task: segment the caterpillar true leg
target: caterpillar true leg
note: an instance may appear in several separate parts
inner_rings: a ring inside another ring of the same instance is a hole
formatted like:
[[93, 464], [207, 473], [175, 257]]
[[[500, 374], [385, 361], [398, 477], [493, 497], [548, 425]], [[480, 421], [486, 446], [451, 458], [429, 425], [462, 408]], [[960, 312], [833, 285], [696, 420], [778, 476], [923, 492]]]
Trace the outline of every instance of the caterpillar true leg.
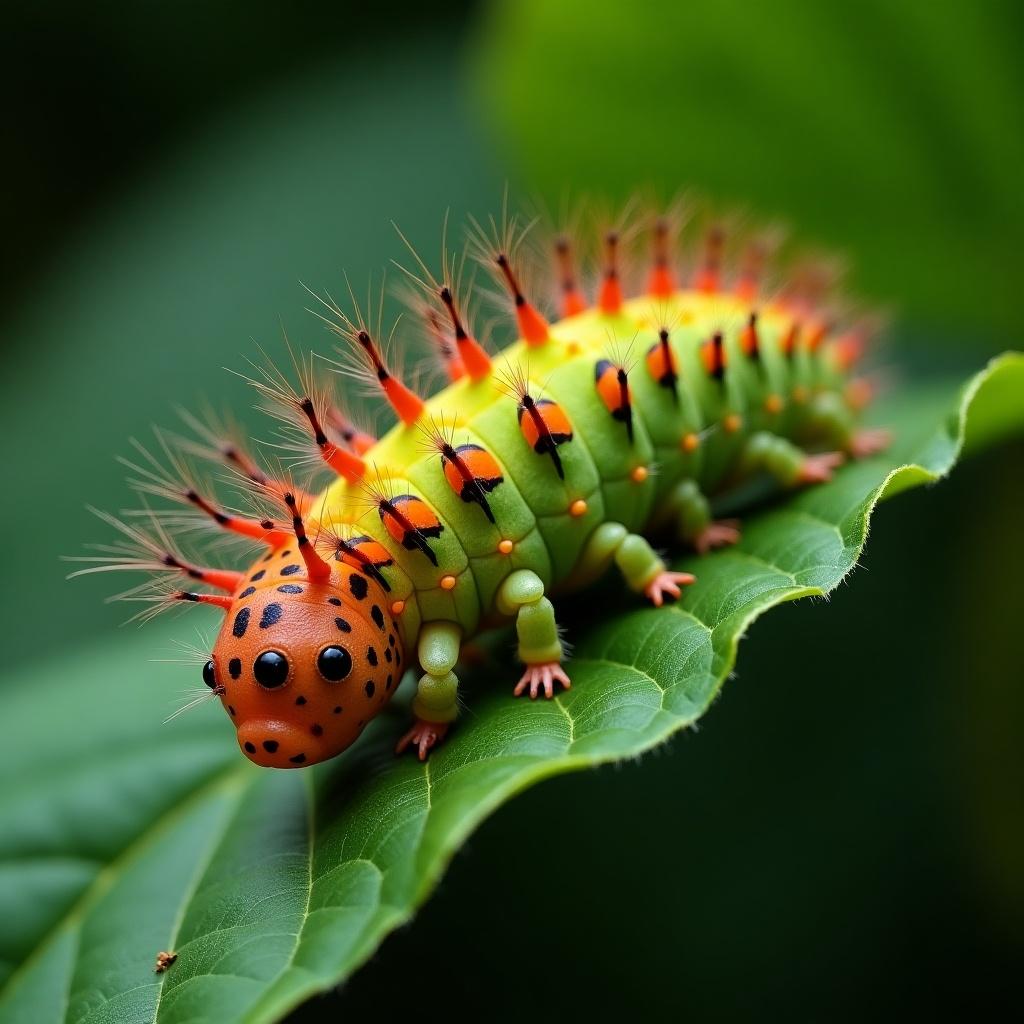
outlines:
[[421, 629], [418, 644], [418, 657], [424, 672], [418, 683], [417, 693], [411, 705], [417, 721], [396, 745], [396, 752], [401, 753], [412, 744], [416, 746], [420, 760], [425, 760], [430, 749], [443, 739], [450, 724], [458, 715], [458, 680], [452, 670], [458, 660], [462, 636], [461, 627], [449, 620], [425, 623]]
[[556, 622], [553, 605], [544, 595], [544, 584], [538, 575], [529, 570], [517, 570], [505, 578], [497, 594], [497, 608], [504, 615], [515, 615], [519, 658], [527, 667], [513, 691], [516, 697], [528, 691], [533, 699], [542, 691], [549, 700], [553, 697], [556, 681], [568, 690], [571, 684], [569, 678], [561, 666], [565, 653]]
[[694, 480], [684, 480], [674, 487], [666, 499], [667, 506], [675, 521], [677, 533], [681, 539], [691, 544], [702, 555], [712, 549], [737, 543], [741, 536], [738, 520], [733, 519], [713, 521], [708, 500]]

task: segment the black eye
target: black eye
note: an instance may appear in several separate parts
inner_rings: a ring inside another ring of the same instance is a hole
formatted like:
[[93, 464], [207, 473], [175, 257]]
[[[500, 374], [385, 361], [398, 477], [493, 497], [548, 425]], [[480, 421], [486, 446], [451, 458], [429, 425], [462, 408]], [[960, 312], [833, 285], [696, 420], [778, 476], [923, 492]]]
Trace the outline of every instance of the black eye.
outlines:
[[216, 686], [214, 664], [211, 659], [204, 664], [202, 671], [203, 680], [206, 686], [212, 689]]
[[262, 653], [256, 658], [253, 671], [257, 683], [266, 688], [275, 688], [284, 684], [287, 678], [289, 669], [287, 659], [279, 652], [270, 650]]
[[348, 676], [352, 668], [352, 660], [348, 651], [339, 646], [332, 645], [325, 648], [319, 654], [317, 661], [317, 667], [324, 679], [331, 682], [339, 681]]

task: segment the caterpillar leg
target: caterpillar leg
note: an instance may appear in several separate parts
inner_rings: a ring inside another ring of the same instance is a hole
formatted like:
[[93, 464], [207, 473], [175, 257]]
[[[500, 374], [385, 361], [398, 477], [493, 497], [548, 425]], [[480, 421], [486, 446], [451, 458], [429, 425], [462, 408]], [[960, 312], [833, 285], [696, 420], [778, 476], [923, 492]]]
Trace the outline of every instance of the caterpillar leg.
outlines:
[[544, 585], [539, 576], [528, 570], [516, 570], [505, 579], [497, 593], [497, 607], [502, 614], [515, 615], [519, 659], [526, 665], [526, 669], [513, 691], [517, 697], [528, 691], [532, 700], [541, 692], [550, 700], [554, 695], [556, 682], [566, 689], [571, 687], [570, 679], [561, 666], [565, 654], [551, 602], [544, 595]]
[[606, 567], [612, 560], [616, 563], [630, 589], [643, 594], [656, 606], [661, 607], [667, 595], [677, 599], [681, 594], [681, 586], [692, 584], [696, 580], [692, 574], [670, 571], [644, 537], [629, 532], [621, 523], [604, 523], [595, 530], [589, 539], [581, 559], [588, 572]]
[[783, 486], [795, 486], [825, 482], [831, 479], [835, 469], [843, 463], [846, 457], [843, 451], [832, 451], [810, 454], [786, 439], [765, 430], [752, 435], [747, 442], [739, 467], [740, 473], [745, 474], [763, 470], [775, 477]]
[[396, 753], [401, 754], [410, 746], [415, 746], [421, 761], [426, 760], [429, 751], [441, 741], [458, 714], [458, 679], [452, 671], [459, 657], [462, 634], [461, 628], [453, 622], [440, 621], [423, 624], [418, 643], [418, 657], [424, 672], [419, 681], [412, 707], [416, 720], [411, 729], [396, 744]]
[[679, 537], [691, 545], [702, 555], [712, 549], [737, 543], [742, 538], [738, 520], [730, 519], [716, 521], [712, 519], [709, 502], [695, 482], [690, 479], [680, 482], [670, 493], [667, 500], [668, 507], [675, 521]]

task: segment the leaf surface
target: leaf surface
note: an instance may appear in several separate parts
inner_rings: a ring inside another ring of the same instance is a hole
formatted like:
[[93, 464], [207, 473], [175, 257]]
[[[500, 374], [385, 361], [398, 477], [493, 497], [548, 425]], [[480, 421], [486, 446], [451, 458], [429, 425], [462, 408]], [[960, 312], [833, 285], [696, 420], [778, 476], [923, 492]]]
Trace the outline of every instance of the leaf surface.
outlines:
[[[1024, 357], [1012, 353], [996, 360], [961, 389], [948, 382], [903, 393], [878, 415], [898, 431], [892, 452], [843, 469], [832, 483], [797, 495], [752, 515], [739, 548], [679, 564], [700, 577], [679, 605], [659, 610], [641, 607], [609, 585], [607, 601], [568, 601], [568, 618], [575, 647], [572, 690], [547, 703], [512, 700], [513, 666], [494, 663], [467, 679], [467, 712], [449, 741], [424, 764], [390, 754], [405, 710], [383, 715], [355, 749], [331, 764], [292, 773], [259, 770], [241, 758], [220, 710], [210, 706], [163, 726], [164, 704], [196, 669], [158, 671], [144, 661], [162, 646], [159, 628], [26, 669], [6, 692], [5, 751], [0, 790], [0, 1022], [273, 1022], [308, 996], [343, 981], [429, 896], [456, 850], [481, 821], [516, 793], [548, 776], [640, 754], [693, 723], [705, 712], [733, 668], [738, 641], [752, 621], [774, 604], [833, 590], [858, 562], [876, 501], [947, 474], [961, 454], [1024, 428]], [[152, 973], [159, 950], [175, 950], [179, 959], [164, 976]]]

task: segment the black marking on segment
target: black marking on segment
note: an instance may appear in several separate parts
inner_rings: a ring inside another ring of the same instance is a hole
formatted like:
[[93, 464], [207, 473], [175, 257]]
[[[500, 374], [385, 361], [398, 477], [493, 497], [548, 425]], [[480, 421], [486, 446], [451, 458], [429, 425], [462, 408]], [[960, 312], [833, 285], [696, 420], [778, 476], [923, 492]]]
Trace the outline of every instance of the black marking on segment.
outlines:
[[252, 595], [256, 590], [256, 588], [252, 586], [249, 586], [239, 594], [239, 599], [247, 597]]
[[281, 569], [280, 572], [282, 576], [288, 576], [293, 575], [301, 571], [301, 567], [297, 564], [289, 564]]
[[262, 629], [267, 629], [279, 622], [283, 613], [283, 609], [280, 603], [273, 602], [269, 604], [264, 608], [259, 626]]
[[250, 620], [251, 612], [248, 607], [244, 607], [238, 611], [235, 617], [232, 628], [233, 636], [240, 639], [245, 635]]
[[337, 628], [344, 633], [351, 633], [351, 626], [348, 621], [340, 617], [336, 617], [334, 621]]
[[352, 573], [349, 577], [349, 585], [351, 593], [357, 600], [361, 601], [366, 598], [368, 591], [368, 584], [365, 577], [356, 573]]
[[376, 649], [370, 646], [367, 651], [367, 662], [373, 667], [377, 667], [379, 663]]
[[238, 657], [230, 659], [228, 666], [228, 671], [231, 678], [237, 680], [241, 674], [242, 668], [240, 659]]
[[538, 439], [533, 446], [536, 453], [550, 455], [559, 478], [564, 480], [565, 476], [564, 469], [557, 449], [558, 445], [572, 441], [573, 433], [551, 432], [539, 409], [548, 405], [556, 405], [552, 401], [545, 399], [535, 401], [529, 394], [525, 394], [518, 408], [518, 416], [520, 423], [525, 412], [529, 414], [538, 432]]
[[303, 589], [301, 586], [294, 584], [285, 584], [277, 588], [277, 591], [281, 593], [294, 595], [303, 593]]
[[391, 558], [376, 563], [360, 550], [360, 545], [374, 540], [366, 534], [346, 540], [339, 538], [337, 542], [337, 550], [335, 554], [335, 559], [341, 561], [341, 554], [346, 554], [360, 562], [360, 570], [375, 580], [386, 592], [390, 592], [391, 588], [380, 569], [394, 564]]
[[595, 364], [595, 382], [599, 382], [608, 370], [614, 370], [619, 390], [619, 406], [615, 409], [610, 411], [613, 419], [625, 424], [629, 441], [632, 443], [634, 439], [633, 414], [630, 396], [628, 388], [628, 374], [624, 367], [613, 364], [610, 360], [602, 359]]
[[382, 611], [378, 605], [374, 604], [371, 609], [371, 618], [380, 630], [384, 631], [384, 616]]

